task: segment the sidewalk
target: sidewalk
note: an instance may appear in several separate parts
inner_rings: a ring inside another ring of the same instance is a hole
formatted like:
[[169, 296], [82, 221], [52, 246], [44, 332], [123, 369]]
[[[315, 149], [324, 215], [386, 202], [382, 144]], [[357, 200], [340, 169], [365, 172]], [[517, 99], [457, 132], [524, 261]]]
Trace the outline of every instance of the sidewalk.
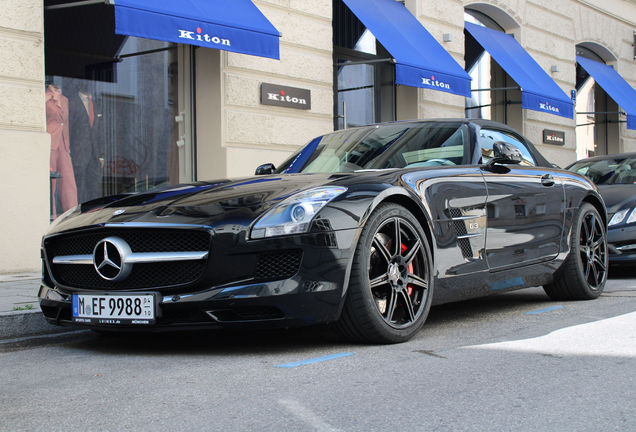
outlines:
[[41, 273], [36, 271], [31, 273], [7, 274], [0, 274], [0, 340], [47, 334], [66, 332], [71, 331], [71, 328], [53, 326], [47, 323], [43, 317], [37, 298]]

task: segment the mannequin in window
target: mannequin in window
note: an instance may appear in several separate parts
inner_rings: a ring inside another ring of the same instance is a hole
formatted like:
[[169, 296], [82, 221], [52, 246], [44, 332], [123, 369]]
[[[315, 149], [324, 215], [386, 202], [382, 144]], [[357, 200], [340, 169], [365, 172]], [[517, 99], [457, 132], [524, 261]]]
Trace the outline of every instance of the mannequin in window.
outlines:
[[92, 94], [82, 89], [69, 94], [69, 132], [70, 136], [72, 161], [75, 174], [75, 179], [78, 186], [78, 198], [81, 203], [100, 197], [101, 173], [101, 164], [99, 159], [102, 153], [100, 144], [102, 140], [102, 115], [97, 103], [94, 99]]
[[61, 213], [77, 205], [77, 190], [70, 153], [69, 128], [68, 118], [69, 114], [69, 105], [67, 97], [63, 96], [60, 88], [54, 85], [49, 85], [45, 94], [47, 126], [47, 131], [51, 136], [51, 152], [50, 159], [52, 207], [52, 214], [53, 218], [57, 217], [58, 209], [56, 209], [55, 196], [56, 190], [62, 205]]

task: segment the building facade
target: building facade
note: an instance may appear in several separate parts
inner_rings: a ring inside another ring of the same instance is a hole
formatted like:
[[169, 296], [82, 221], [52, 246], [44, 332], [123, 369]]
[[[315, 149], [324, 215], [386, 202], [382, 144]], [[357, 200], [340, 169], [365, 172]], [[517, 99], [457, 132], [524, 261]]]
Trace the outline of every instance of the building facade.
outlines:
[[[389, 0], [374, 0], [389, 23], [396, 5], [406, 10], [432, 38], [425, 43], [443, 51], [472, 82], [469, 94], [459, 94], [429, 85], [441, 81], [424, 77], [424, 85], [404, 83], [401, 66], [410, 66], [390, 28], [374, 28], [355, 0], [255, 0], [222, 6], [231, 15], [231, 5], [253, 6], [255, 16], [277, 38], [277, 53], [246, 53], [228, 50], [233, 43], [202, 26], [178, 30], [175, 41], [121, 32], [111, 1], [75, 4], [70, 0], [2, 0], [0, 10], [0, 173], [3, 185], [0, 227], [0, 273], [31, 271], [40, 267], [39, 243], [49, 224], [64, 211], [80, 202], [122, 192], [150, 189], [160, 185], [252, 175], [256, 167], [267, 162], [278, 164], [315, 136], [346, 127], [375, 122], [419, 118], [482, 116], [510, 124], [530, 139], [551, 162], [563, 166], [587, 155], [636, 151], [636, 131], [630, 128], [631, 109], [586, 61], [611, 68], [632, 91], [636, 86], [634, 51], [636, 24], [636, 0], [504, 0], [404, 0], [383, 10]], [[521, 76], [512, 63], [481, 39], [472, 24], [509, 38], [534, 62], [526, 71], [540, 69], [539, 87], [548, 80], [556, 86], [555, 94], [575, 112], [571, 117], [526, 107], [532, 89], [520, 81], [535, 78]], [[411, 41], [418, 52], [423, 39]], [[438, 58], [429, 59], [434, 68]]]

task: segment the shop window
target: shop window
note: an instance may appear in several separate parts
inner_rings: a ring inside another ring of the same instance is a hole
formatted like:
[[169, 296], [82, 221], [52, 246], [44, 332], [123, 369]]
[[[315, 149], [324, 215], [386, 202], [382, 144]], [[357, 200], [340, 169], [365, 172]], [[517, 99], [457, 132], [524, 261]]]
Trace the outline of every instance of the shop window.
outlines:
[[335, 103], [334, 108], [334, 126], [336, 130], [382, 122], [392, 121], [396, 119], [395, 76], [395, 66], [389, 53], [341, 0], [334, 0], [333, 5], [334, 76]]
[[45, 1], [45, 49], [47, 130], [51, 135], [51, 219], [77, 204], [112, 194], [145, 190], [192, 180], [190, 153], [178, 144], [192, 144], [182, 119], [192, 111], [186, 104], [188, 97], [182, 93], [190, 79], [186, 53], [190, 48], [165, 42], [118, 35], [114, 34], [114, 12], [112, 6], [104, 4], [73, 5], [67, 1], [63, 3], [76, 7], [54, 8], [59, 1]]
[[[465, 99], [465, 110], [466, 118], [479, 118], [495, 120], [521, 130], [521, 93], [517, 84], [509, 75], [474, 38], [469, 32], [465, 30], [465, 69], [472, 78], [472, 88], [471, 97]], [[465, 21], [494, 30], [505, 33], [505, 29], [489, 16], [479, 11], [471, 9], [465, 9], [464, 17]]]
[[[619, 152], [618, 138], [619, 134], [619, 108], [602, 87], [596, 84], [594, 80], [581, 65], [577, 63], [576, 68], [576, 144], [577, 159], [615, 153]], [[579, 44], [576, 48], [576, 55], [605, 65], [604, 59], [591, 49]]]

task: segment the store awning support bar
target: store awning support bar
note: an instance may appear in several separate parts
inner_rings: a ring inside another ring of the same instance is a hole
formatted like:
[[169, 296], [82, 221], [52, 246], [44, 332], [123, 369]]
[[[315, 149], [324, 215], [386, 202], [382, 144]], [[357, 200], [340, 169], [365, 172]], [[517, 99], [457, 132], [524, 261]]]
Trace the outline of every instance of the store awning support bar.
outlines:
[[471, 92], [490, 91], [496, 91], [513, 90], [517, 90], [522, 91], [522, 88], [518, 86], [514, 86], [512, 87], [507, 87], [493, 88], [475, 89], [471, 89]]
[[385, 59], [379, 59], [363, 61], [352, 62], [340, 63], [334, 63], [333, 66], [346, 66], [357, 65], [373, 63], [382, 63], [386, 62], [394, 64], [397, 62], [394, 58], [387, 58]]
[[576, 112], [576, 114], [615, 114], [626, 115], [626, 113], [621, 111], [597, 111], [595, 112]]
[[98, 4], [102, 4], [113, 5], [115, 4], [114, 0], [85, 0], [83, 1], [68, 3], [59, 4], [57, 5], [45, 6], [45, 10], [63, 9], [68, 8]]
[[583, 124], [579, 124], [575, 125], [575, 127], [586, 126], [601, 124], [605, 124], [622, 123], [626, 123], [626, 121], [625, 120], [621, 120], [617, 121], [608, 120], [606, 121], [600, 121], [587, 123]]

